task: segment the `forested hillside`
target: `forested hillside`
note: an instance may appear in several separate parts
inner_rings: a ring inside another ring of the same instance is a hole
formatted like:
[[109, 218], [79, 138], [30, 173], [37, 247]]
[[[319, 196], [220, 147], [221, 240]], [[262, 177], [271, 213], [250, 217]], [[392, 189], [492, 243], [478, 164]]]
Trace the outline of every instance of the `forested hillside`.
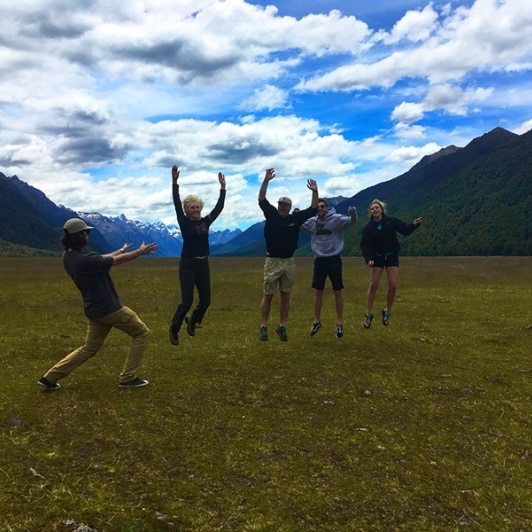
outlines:
[[[338, 206], [337, 211], [347, 213], [347, 205], [356, 205], [361, 221], [347, 232], [344, 255], [360, 255], [359, 244], [362, 227], [366, 223], [368, 204], [377, 197], [388, 204], [390, 214], [408, 222], [422, 215], [425, 221], [420, 229], [408, 237], [400, 237], [403, 255], [448, 256], [471, 255], [532, 255], [532, 222], [529, 214], [532, 210], [532, 131], [519, 136], [500, 128], [496, 129], [474, 140], [464, 148], [454, 150], [428, 161], [422, 161], [408, 172], [390, 181], [368, 188]], [[301, 255], [308, 254], [310, 250], [308, 245], [297, 251]]]
[[10, 242], [0, 239], [0, 257], [48, 257], [59, 256], [59, 252], [54, 252], [52, 251], [34, 248], [29, 247], [18, 244], [14, 244]]

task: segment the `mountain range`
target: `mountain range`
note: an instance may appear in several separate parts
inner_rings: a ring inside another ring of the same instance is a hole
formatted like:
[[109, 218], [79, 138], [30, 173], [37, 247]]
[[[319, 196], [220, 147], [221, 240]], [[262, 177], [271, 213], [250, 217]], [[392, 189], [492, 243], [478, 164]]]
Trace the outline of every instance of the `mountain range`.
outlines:
[[[360, 256], [359, 243], [368, 205], [377, 197], [387, 203], [389, 214], [408, 222], [421, 215], [424, 221], [419, 231], [401, 241], [403, 255], [443, 256], [448, 255], [532, 255], [532, 224], [529, 214], [532, 210], [532, 130], [520, 136], [501, 128], [495, 128], [461, 148], [452, 145], [422, 159], [406, 173], [368, 188], [349, 198], [328, 198], [329, 205], [334, 206], [337, 212], [347, 214], [350, 204], [357, 208], [360, 220], [346, 232], [344, 255]], [[48, 255], [60, 252], [59, 240], [64, 222], [69, 218], [80, 216], [95, 228], [91, 233], [91, 248], [99, 252], [109, 252], [122, 246], [124, 242], [157, 241], [159, 245], [157, 256], [180, 256], [182, 240], [178, 226], [159, 223], [150, 224], [129, 220], [123, 216], [107, 217], [97, 213], [82, 213], [54, 203], [41, 191], [25, 183], [16, 176], [7, 177], [0, 172], [0, 255]], [[265, 248], [263, 234], [264, 222], [260, 222], [244, 230], [210, 231], [211, 254], [222, 256], [265, 256]], [[301, 234], [297, 255], [311, 255], [309, 235]]]
[[[178, 225], [152, 224], [129, 220], [123, 215], [115, 217], [108, 217], [98, 213], [77, 212], [62, 205], [58, 206], [46, 197], [44, 193], [22, 181], [17, 176], [7, 177], [0, 172], [0, 254], [45, 255], [55, 252], [59, 253], [61, 249], [59, 241], [62, 234], [62, 227], [67, 218], [80, 217], [95, 228], [91, 231], [90, 249], [101, 253], [105, 253], [118, 249], [126, 242], [158, 242], [157, 256], [162, 257], [180, 256], [182, 246], [182, 238]], [[235, 230], [211, 231], [210, 236], [211, 245], [222, 245], [241, 233], [240, 229]]]

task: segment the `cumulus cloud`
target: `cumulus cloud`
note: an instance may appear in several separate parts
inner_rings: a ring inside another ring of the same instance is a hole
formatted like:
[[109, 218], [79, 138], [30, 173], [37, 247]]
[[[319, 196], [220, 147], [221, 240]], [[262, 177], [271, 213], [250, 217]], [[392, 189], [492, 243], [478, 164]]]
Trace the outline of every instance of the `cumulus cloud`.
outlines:
[[526, 121], [515, 129], [514, 131], [515, 133], [520, 135], [532, 130], [532, 119]]
[[440, 146], [435, 143], [429, 143], [423, 146], [409, 146], [401, 147], [392, 151], [388, 156], [386, 160], [393, 161], [417, 161], [426, 155], [430, 155], [440, 150], [442, 146]]
[[[228, 190], [246, 198], [245, 206], [229, 201], [221, 218], [227, 226], [247, 220], [252, 212], [255, 217], [260, 216], [256, 198], [257, 190], [256, 185], [267, 167], [274, 166], [279, 174], [272, 191], [281, 187], [286, 195], [292, 181], [333, 174], [348, 172], [355, 166], [351, 158], [357, 154], [357, 147], [337, 134], [323, 130], [317, 121], [288, 116], [269, 118], [240, 124], [186, 119], [153, 123], [137, 122], [129, 137], [128, 153], [121, 162], [137, 166], [137, 170], [130, 170], [131, 174], [121, 175], [118, 167], [116, 176], [101, 180], [71, 170], [66, 181], [57, 181], [56, 172], [59, 161], [47, 168], [59, 146], [40, 144], [39, 151], [43, 162], [40, 166], [39, 187], [54, 198], [67, 198], [72, 208], [84, 211], [98, 210], [104, 214], [122, 212], [129, 216], [134, 210], [143, 215], [159, 213], [160, 197], [155, 191], [166, 183], [171, 165], [178, 164], [182, 170], [183, 188], [198, 188], [204, 191], [207, 199], [216, 200], [218, 187], [217, 172], [221, 171], [227, 175]], [[93, 138], [94, 146], [63, 146], [65, 157], [74, 152], [92, 161], [95, 157], [84, 153], [85, 149], [99, 150], [103, 155], [108, 142], [102, 138], [103, 149]], [[35, 155], [24, 150], [24, 155], [37, 163]], [[167, 211], [171, 211], [171, 197], [167, 193]], [[0, 148], [0, 156], [7, 154], [6, 148]], [[234, 177], [245, 175], [249, 181]]]
[[419, 120], [423, 117], [424, 113], [424, 108], [423, 104], [419, 103], [413, 103], [403, 102], [395, 108], [390, 116], [394, 120], [398, 120], [404, 123], [408, 123], [415, 122]]
[[405, 123], [410, 123], [418, 121], [422, 119], [426, 112], [434, 111], [439, 109], [453, 115], [466, 115], [471, 105], [475, 105], [488, 99], [493, 92], [493, 88], [468, 88], [464, 90], [459, 87], [447, 84], [430, 87], [424, 100], [418, 103], [413, 103], [403, 102], [394, 109], [391, 115], [392, 119]]
[[271, 85], [267, 85], [262, 89], [257, 89], [251, 97], [242, 102], [241, 107], [248, 110], [255, 111], [265, 109], [270, 111], [285, 106], [287, 98], [287, 92], [277, 87]]
[[391, 87], [403, 78], [424, 78], [430, 83], [442, 83], [463, 78], [472, 71], [504, 71], [508, 64], [518, 64], [524, 61], [529, 62], [532, 43], [532, 34], [529, 30], [532, 20], [532, 4], [514, 0], [499, 2], [491, 0], [477, 0], [470, 9], [463, 8], [451, 13], [438, 24], [431, 6], [417, 14], [411, 13], [401, 20], [389, 36], [377, 35], [374, 42], [390, 42], [394, 44], [401, 38], [405, 37], [410, 29], [419, 28], [413, 34], [414, 45], [386, 54], [382, 51], [384, 58], [373, 63], [359, 62], [357, 55], [352, 63], [299, 83], [298, 89], [302, 91], [342, 91], [363, 90], [373, 87]]
[[339, 196], [348, 197], [352, 197], [360, 187], [360, 181], [356, 175], [350, 174], [352, 175], [343, 175], [327, 179], [320, 187], [320, 196], [327, 197], [334, 197]]
[[[397, 176], [454, 134], [466, 142], [478, 132], [469, 129], [460, 137], [460, 128], [427, 126], [432, 114], [463, 118], [487, 105], [498, 110], [515, 130], [527, 128], [524, 113], [531, 108], [527, 75], [532, 64], [532, 2], [476, 0], [470, 8], [432, 5], [405, 13], [387, 29], [375, 30], [357, 17], [332, 9], [325, 13], [308, 13], [301, 17], [281, 16], [274, 5], [252, 5], [243, 0], [159, 0], [88, 2], [77, 0], [33, 0], [29, 2], [4, 2], [0, 46], [0, 172], [17, 176], [42, 190], [54, 201], [76, 209], [151, 221], [175, 219], [169, 186], [169, 168], [176, 163], [183, 169], [183, 185], [214, 205], [218, 192], [217, 171], [225, 172], [228, 184], [227, 205], [217, 223], [228, 228], [262, 219], [256, 197], [265, 168], [274, 166], [278, 174], [268, 193], [289, 196], [303, 206], [309, 202], [306, 178], [315, 177], [326, 195], [352, 195], [364, 187]], [[503, 87], [504, 75], [516, 81]], [[507, 116], [511, 109], [519, 118]]]
[[418, 42], [426, 40], [436, 28], [435, 24], [437, 20], [438, 16], [431, 5], [425, 7], [422, 11], [408, 11], [402, 19], [395, 24], [390, 34], [379, 35], [385, 44], [393, 44], [403, 39], [406, 39], [412, 42]]
[[414, 126], [400, 122], [395, 126], [395, 133], [398, 138], [405, 139], [425, 139], [425, 127], [417, 125]]

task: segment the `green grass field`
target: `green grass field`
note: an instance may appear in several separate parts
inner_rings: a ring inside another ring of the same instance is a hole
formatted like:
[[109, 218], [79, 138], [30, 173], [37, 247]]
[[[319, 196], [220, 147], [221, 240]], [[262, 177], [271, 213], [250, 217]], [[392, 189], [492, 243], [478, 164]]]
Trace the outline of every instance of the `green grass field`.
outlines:
[[[288, 343], [281, 343], [272, 331], [278, 320], [278, 295], [274, 300], [269, 342], [258, 341], [259, 305], [262, 293], [262, 259], [211, 259], [213, 300], [202, 327], [192, 339], [182, 330], [178, 348], [168, 342], [168, 326], [178, 300], [177, 259], [144, 259], [114, 268], [112, 274], [123, 302], [135, 310], [152, 331], [140, 376], [150, 379], [149, 387], [123, 391], [116, 386], [128, 345], [128, 336], [113, 330], [100, 353], [62, 382], [59, 392], [45, 392], [35, 384], [45, 371], [84, 340], [86, 327], [79, 294], [56, 258], [1, 259], [1, 360], [0, 531], [68, 531], [67, 519], [103, 531], [312, 531], [428, 531], [451, 530], [532, 531], [532, 258], [403, 258], [398, 296], [390, 326], [383, 327], [377, 316], [370, 331], [362, 328], [369, 271], [360, 258], [344, 258], [346, 336], [336, 340], [332, 291], [326, 291], [322, 316], [323, 327], [314, 339], [308, 336], [312, 318], [312, 259], [298, 259], [298, 274], [291, 301]], [[380, 290], [375, 314], [384, 306], [385, 283]]]

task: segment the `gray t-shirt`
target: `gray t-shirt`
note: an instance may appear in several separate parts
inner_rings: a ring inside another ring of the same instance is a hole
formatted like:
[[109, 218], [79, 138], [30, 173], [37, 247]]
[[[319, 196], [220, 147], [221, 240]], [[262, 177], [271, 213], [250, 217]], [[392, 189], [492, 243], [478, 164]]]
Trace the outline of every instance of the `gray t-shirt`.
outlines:
[[115, 312], [123, 307], [109, 272], [113, 264], [113, 258], [104, 256], [88, 251], [66, 251], [63, 255], [63, 266], [81, 293], [83, 299], [85, 316], [90, 319], [99, 318]]

